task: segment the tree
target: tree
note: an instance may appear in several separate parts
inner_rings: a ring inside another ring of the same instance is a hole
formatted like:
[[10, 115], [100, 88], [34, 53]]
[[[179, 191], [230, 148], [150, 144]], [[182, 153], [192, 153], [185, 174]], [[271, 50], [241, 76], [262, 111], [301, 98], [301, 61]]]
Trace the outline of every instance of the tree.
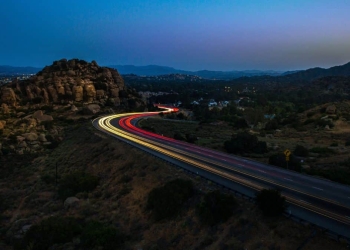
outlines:
[[265, 216], [269, 216], [269, 217], [281, 215], [284, 211], [286, 207], [285, 201], [285, 197], [281, 196], [280, 191], [273, 189], [263, 189], [256, 194], [256, 202], [259, 207], [262, 211]]
[[200, 219], [203, 224], [211, 225], [211, 226], [221, 222], [225, 221], [232, 216], [234, 209], [237, 205], [236, 201], [232, 195], [226, 195], [221, 193], [217, 190], [208, 193], [203, 197], [201, 201], [196, 208], [196, 212]]
[[167, 183], [162, 187], [155, 188], [149, 193], [147, 203], [147, 208], [153, 211], [153, 216], [156, 221], [169, 218], [176, 216], [180, 212], [183, 205], [194, 193], [193, 184], [191, 181], [180, 179], [176, 179]]

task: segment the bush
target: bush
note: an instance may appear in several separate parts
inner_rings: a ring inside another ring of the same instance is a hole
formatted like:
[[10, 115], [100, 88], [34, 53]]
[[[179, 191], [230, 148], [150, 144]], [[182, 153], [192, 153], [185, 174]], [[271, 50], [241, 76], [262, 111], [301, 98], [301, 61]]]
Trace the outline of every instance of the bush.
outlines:
[[303, 124], [306, 125], [310, 124], [315, 122], [315, 119], [310, 119], [312, 118], [305, 120]]
[[335, 153], [336, 152], [332, 149], [325, 147], [313, 147], [315, 148], [311, 148], [309, 151], [313, 153], [317, 153], [323, 155], [323, 156], [327, 156]]
[[325, 128], [328, 124], [329, 128], [333, 128], [334, 127], [334, 123], [333, 125], [332, 121], [323, 119], [319, 119], [316, 123], [316, 125], [324, 128], [324, 126]]
[[237, 128], [248, 128], [248, 124], [246, 120], [243, 118], [238, 119], [234, 124], [234, 127]]
[[89, 192], [95, 189], [99, 182], [99, 178], [97, 177], [84, 172], [76, 172], [67, 175], [62, 178], [60, 182], [58, 190], [58, 194], [61, 199], [65, 199], [68, 197], [74, 196], [76, 194], [80, 192]]
[[[283, 153], [277, 153], [279, 154], [275, 154], [269, 157], [269, 164], [279, 167], [283, 168], [287, 168], [287, 164], [286, 157]], [[290, 160], [288, 163], [288, 168], [295, 171], [300, 172], [301, 172], [301, 165], [300, 160], [293, 155], [290, 156]]]
[[117, 249], [122, 246], [125, 237], [113, 227], [101, 223], [96, 221], [89, 221], [87, 224], [75, 218], [67, 217], [60, 217], [56, 216], [45, 219], [38, 224], [31, 227], [26, 233], [23, 239], [19, 242], [15, 244], [15, 249], [27, 249], [44, 250], [51, 249], [52, 246], [56, 244], [65, 244], [73, 241], [73, 239], [79, 237], [80, 239], [79, 249], [95, 249], [101, 247], [107, 250]]
[[256, 202], [259, 207], [262, 211], [265, 216], [276, 216], [281, 215], [284, 211], [286, 207], [285, 202], [285, 197], [282, 197], [279, 191], [278, 190], [270, 189], [264, 189], [262, 190], [256, 194]]
[[176, 216], [180, 211], [183, 205], [194, 193], [193, 186], [192, 182], [190, 181], [180, 179], [176, 179], [167, 183], [162, 187], [155, 188], [149, 193], [147, 203], [147, 208], [152, 210], [154, 218], [157, 221], [164, 219], [170, 218]]
[[181, 133], [177, 132], [175, 132], [173, 138], [177, 140], [185, 141], [185, 139]]
[[90, 221], [84, 228], [84, 230], [81, 236], [81, 244], [84, 249], [94, 249], [97, 247], [103, 247], [104, 250], [112, 250], [120, 248], [123, 245], [125, 236], [121, 233], [115, 228], [101, 223], [96, 221]]
[[262, 154], [260, 153], [265, 153], [268, 151], [266, 142], [259, 142], [257, 136], [253, 135], [250, 135], [248, 132], [238, 133], [237, 135], [232, 137], [230, 141], [226, 141], [224, 144], [225, 149], [230, 153], [243, 153], [252, 152]]
[[296, 146], [293, 153], [297, 156], [303, 157], [307, 157], [309, 152], [309, 150], [303, 146], [299, 145], [296, 145]]
[[221, 193], [217, 190], [205, 194], [200, 203], [196, 207], [196, 212], [200, 219], [201, 223], [212, 226], [221, 222], [224, 222], [231, 217], [237, 204], [236, 201], [232, 195], [226, 195]]
[[40, 224], [34, 225], [27, 231], [21, 243], [14, 248], [21, 249], [27, 249], [46, 250], [54, 244], [66, 243], [72, 241], [73, 238], [79, 235], [82, 231], [82, 227], [80, 223], [76, 219], [68, 217], [67, 218], [61, 217], [50, 217], [50, 218], [43, 220]]
[[186, 134], [186, 141], [190, 143], [196, 143], [194, 142], [198, 140], [197, 136], [196, 136], [192, 134]]
[[348, 140], [345, 142], [345, 146], [350, 146], [350, 140]]
[[274, 130], [278, 129], [278, 124], [277, 120], [273, 119], [273, 120], [268, 121], [265, 126], [265, 130]]
[[335, 143], [331, 143], [330, 146], [331, 147], [337, 147], [338, 145], [338, 143], [334, 142]]

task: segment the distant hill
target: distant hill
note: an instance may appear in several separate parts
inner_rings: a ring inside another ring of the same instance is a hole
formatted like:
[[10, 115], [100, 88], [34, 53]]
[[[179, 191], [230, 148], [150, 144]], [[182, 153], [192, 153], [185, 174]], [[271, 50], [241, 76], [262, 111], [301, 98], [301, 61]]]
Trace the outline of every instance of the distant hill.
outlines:
[[29, 67], [16, 67], [5, 65], [0, 65], [0, 75], [10, 75], [27, 74], [35, 74], [41, 70], [41, 68]]
[[154, 65], [143, 66], [125, 65], [112, 65], [107, 67], [109, 67], [117, 69], [119, 73], [124, 75], [129, 74], [133, 74], [141, 76], [156, 76], [170, 74], [176, 74], [193, 75], [208, 79], [213, 79], [228, 80], [246, 76], [259, 76], [264, 75], [277, 76], [282, 74], [282, 72], [272, 71], [247, 70], [245, 71], [212, 71], [208, 70], [194, 71], [189, 71], [181, 70], [170, 67]]
[[305, 70], [298, 71], [294, 73], [284, 74], [283, 78], [296, 81], [297, 80], [310, 81], [315, 80], [322, 77], [331, 76], [350, 76], [350, 62], [343, 65], [337, 66], [332, 67], [327, 69], [316, 67], [318, 68], [312, 68]]

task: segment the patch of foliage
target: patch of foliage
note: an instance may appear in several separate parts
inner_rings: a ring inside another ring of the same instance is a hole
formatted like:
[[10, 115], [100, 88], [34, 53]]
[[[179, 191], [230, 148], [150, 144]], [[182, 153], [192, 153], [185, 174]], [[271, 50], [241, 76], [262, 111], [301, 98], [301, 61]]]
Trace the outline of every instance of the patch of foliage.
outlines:
[[294, 155], [302, 157], [307, 157], [309, 153], [309, 150], [305, 147], [300, 145], [296, 145], [296, 146], [293, 153], [294, 153]]
[[56, 216], [45, 219], [38, 224], [31, 227], [26, 233], [23, 239], [15, 244], [15, 249], [27, 249], [46, 250], [56, 244], [63, 244], [72, 242], [74, 238], [80, 238], [79, 248], [83, 249], [91, 249], [102, 248], [107, 250], [118, 249], [123, 245], [125, 237], [124, 234], [120, 233], [116, 228], [96, 221], [91, 221], [87, 223], [72, 217], [62, 217]]
[[99, 182], [99, 178], [88, 173], [84, 172], [75, 172], [64, 176], [63, 177], [60, 181], [58, 190], [58, 194], [61, 199], [65, 199], [68, 197], [74, 196], [76, 194], [80, 192], [89, 192], [95, 189]]
[[125, 236], [121, 233], [115, 228], [96, 221], [91, 221], [85, 226], [81, 236], [81, 244], [84, 249], [94, 249], [97, 247], [101, 247], [105, 250], [111, 250], [118, 249], [123, 246]]
[[269, 130], [274, 130], [278, 129], [278, 121], [275, 119], [268, 121], [265, 126], [265, 130], [271, 131]]
[[193, 134], [186, 134], [186, 141], [190, 143], [196, 143], [194, 142], [198, 140], [197, 136], [196, 136]]
[[327, 147], [313, 147], [315, 148], [311, 148], [309, 151], [309, 152], [321, 154], [321, 155], [326, 156], [336, 153], [335, 152], [334, 150]]
[[262, 190], [256, 194], [256, 202], [259, 207], [262, 211], [265, 216], [269, 216], [269, 217], [281, 215], [284, 211], [286, 207], [285, 202], [285, 197], [281, 196], [280, 192], [278, 190], [272, 189], [264, 189]]
[[181, 133], [177, 132], [175, 132], [173, 138], [177, 140], [185, 141], [185, 139]]
[[237, 119], [234, 123], [234, 127], [237, 128], [247, 128], [249, 127], [247, 122], [244, 118], [241, 118]]
[[316, 125], [320, 127], [324, 127], [323, 128], [327, 126], [328, 124], [329, 128], [333, 128], [334, 127], [334, 123], [333, 125], [332, 121], [324, 119], [318, 119], [320, 120], [316, 121]]
[[200, 203], [196, 207], [196, 212], [200, 219], [201, 223], [212, 226], [219, 223], [224, 222], [232, 216], [234, 209], [238, 204], [232, 195], [223, 194], [218, 190], [205, 194]]
[[258, 141], [258, 140], [257, 136], [253, 135], [250, 134], [246, 132], [241, 132], [243, 133], [238, 133], [237, 135], [232, 137], [230, 141], [225, 141], [224, 146], [228, 153], [247, 153], [251, 152], [260, 154], [268, 152], [267, 146], [265, 142]]
[[76, 219], [68, 217], [50, 217], [50, 218], [43, 220], [40, 224], [34, 225], [27, 231], [22, 241], [15, 245], [15, 249], [28, 249], [45, 250], [54, 244], [66, 243], [72, 241], [73, 238], [78, 236], [82, 231], [82, 226]]
[[149, 193], [147, 203], [147, 208], [152, 210], [154, 218], [157, 221], [170, 218], [178, 215], [185, 202], [191, 197], [193, 196], [194, 191], [192, 182], [187, 180], [180, 179], [176, 179], [169, 182], [164, 185], [165, 186], [155, 188]]

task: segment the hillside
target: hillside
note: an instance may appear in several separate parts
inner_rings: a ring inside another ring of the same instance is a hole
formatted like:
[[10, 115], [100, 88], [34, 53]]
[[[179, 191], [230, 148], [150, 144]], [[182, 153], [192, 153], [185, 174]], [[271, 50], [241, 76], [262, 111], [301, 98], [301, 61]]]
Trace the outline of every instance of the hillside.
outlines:
[[[212, 190], [218, 190], [229, 195], [229, 192], [202, 178], [185, 172], [124, 143], [106, 136], [95, 130], [89, 122], [80, 122], [65, 127], [65, 139], [57, 148], [35, 157], [24, 157], [6, 161], [1, 165], [0, 192], [2, 215], [0, 223], [0, 249], [12, 249], [9, 245], [14, 244], [31, 226], [39, 224], [43, 219], [51, 217], [64, 219], [70, 217], [79, 218], [81, 224], [92, 220], [116, 227], [124, 235], [124, 243], [120, 249], [283, 249], [296, 249], [306, 242], [304, 249], [347, 249], [344, 244], [330, 240], [320, 231], [306, 223], [300, 224], [284, 217], [264, 218], [254, 203], [239, 197], [235, 197], [239, 205], [235, 208], [233, 216], [225, 222], [212, 226], [203, 225], [196, 215], [195, 209], [196, 205], [206, 193]], [[179, 215], [171, 219], [155, 221], [150, 210], [146, 210], [149, 191], [177, 178], [192, 181], [196, 189], [194, 196], [184, 204]], [[79, 172], [85, 172], [99, 178], [99, 183], [92, 191], [77, 193], [75, 202], [70, 205], [59, 196], [59, 191], [66, 176]], [[55, 249], [79, 249], [79, 240], [76, 239], [65, 244], [57, 244]], [[55, 171], [56, 165], [58, 170], [58, 186], [55, 186]], [[315, 232], [315, 237], [308, 238]]]

